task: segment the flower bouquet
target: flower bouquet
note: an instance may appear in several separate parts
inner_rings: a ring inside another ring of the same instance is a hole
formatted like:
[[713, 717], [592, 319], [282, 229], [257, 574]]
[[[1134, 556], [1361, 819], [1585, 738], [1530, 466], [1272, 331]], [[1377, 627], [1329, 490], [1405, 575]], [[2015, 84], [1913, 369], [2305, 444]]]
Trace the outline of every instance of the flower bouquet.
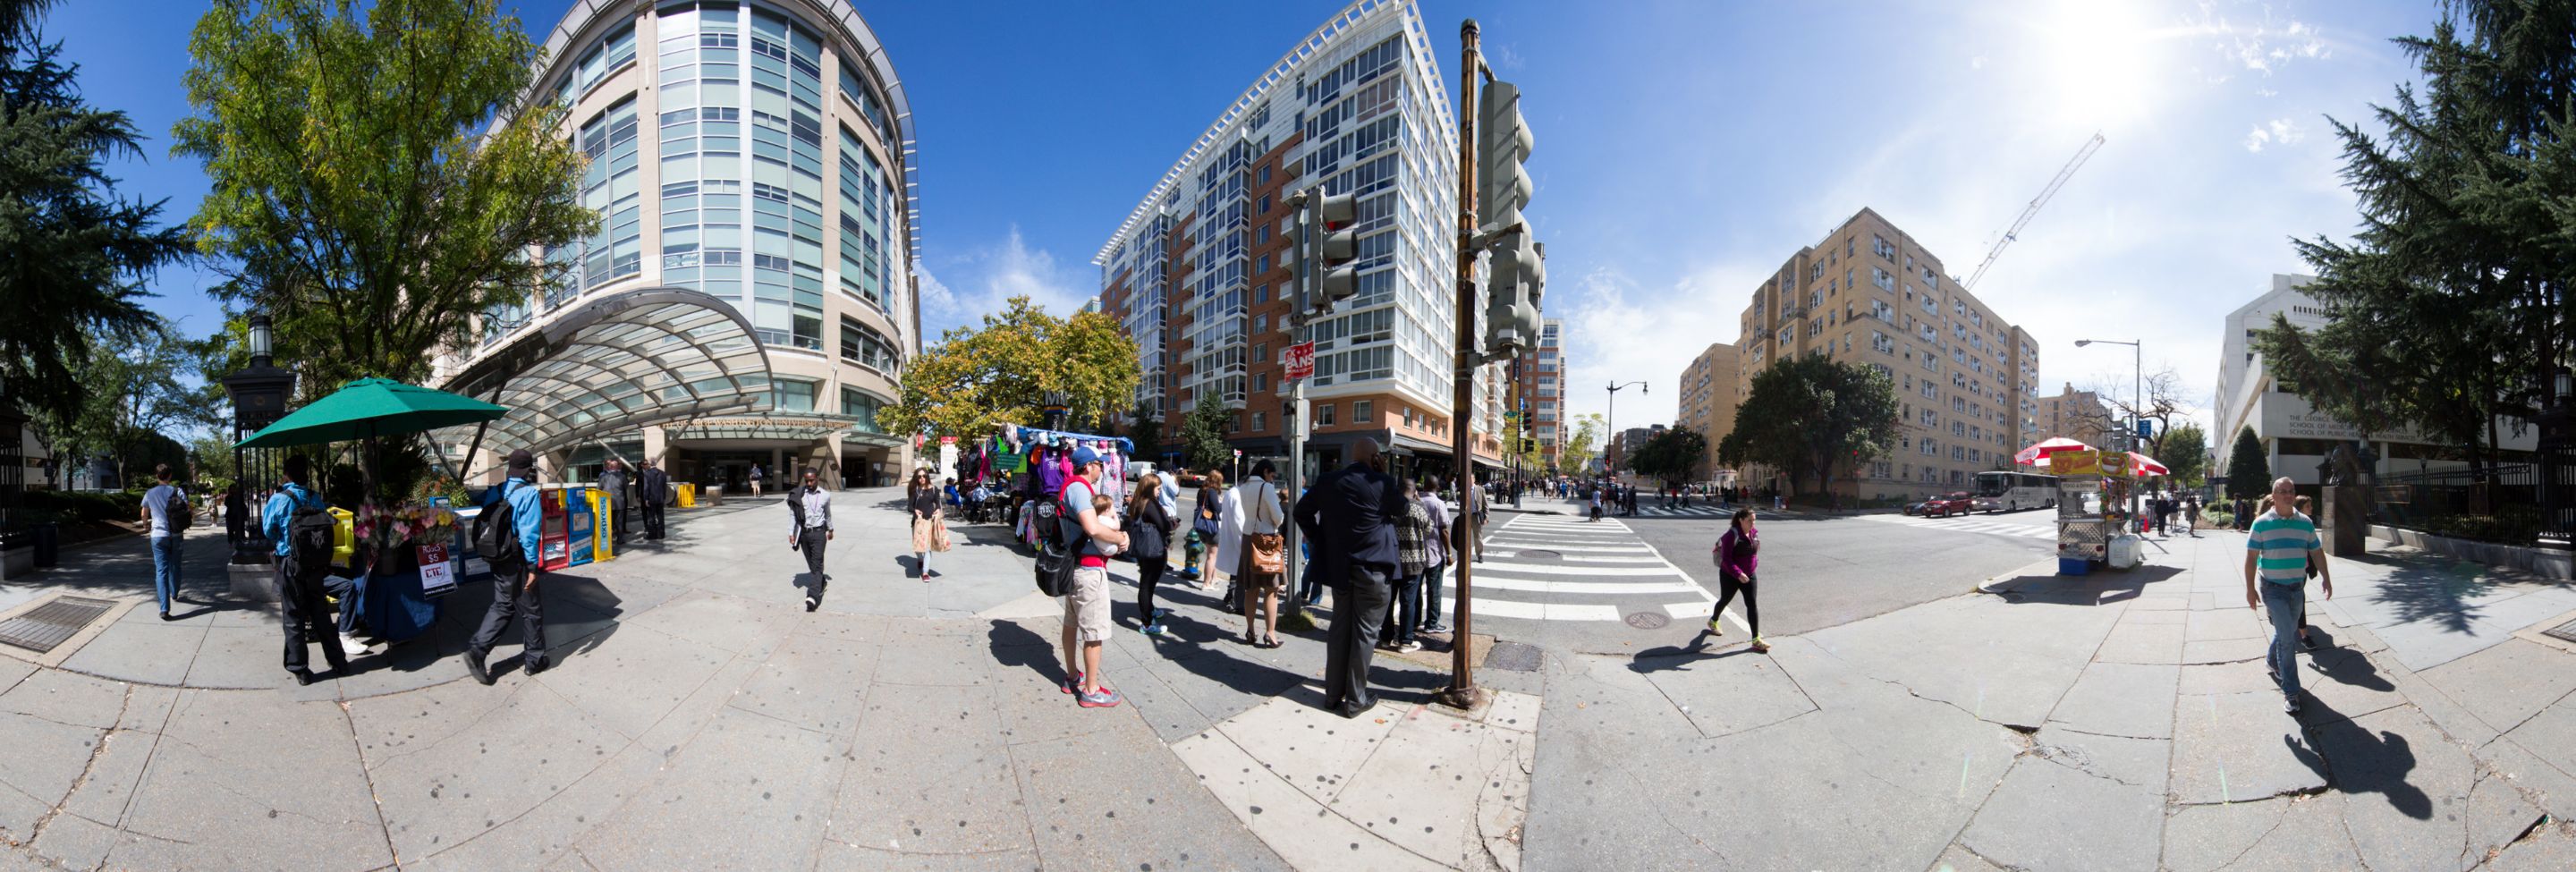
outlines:
[[370, 561], [380, 575], [412, 571], [417, 565], [415, 545], [451, 543], [459, 527], [456, 512], [444, 508], [419, 506], [379, 507], [371, 504], [362, 504], [355, 515], [354, 524], [358, 544], [371, 556]]

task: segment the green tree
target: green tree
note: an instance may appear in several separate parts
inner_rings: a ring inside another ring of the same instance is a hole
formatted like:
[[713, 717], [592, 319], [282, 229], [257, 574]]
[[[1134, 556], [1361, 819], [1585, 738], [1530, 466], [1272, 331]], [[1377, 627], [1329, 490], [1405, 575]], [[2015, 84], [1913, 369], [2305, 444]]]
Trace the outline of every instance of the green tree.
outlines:
[[1225, 440], [1233, 421], [1233, 414], [1213, 392], [1202, 391], [1197, 402], [1184, 419], [1180, 433], [1180, 441], [1184, 461], [1190, 468], [1202, 470], [1227, 468], [1232, 461], [1232, 445]]
[[1636, 473], [1674, 483], [1688, 481], [1694, 478], [1693, 473], [1703, 461], [1707, 447], [1707, 439], [1695, 430], [1682, 427], [1674, 427], [1652, 435], [1639, 449], [1627, 465]]
[[1872, 367], [1814, 356], [1800, 356], [1763, 369], [1754, 376], [1748, 396], [1738, 411], [1736, 429], [1720, 441], [1720, 459], [1731, 464], [1760, 463], [1788, 471], [1794, 480], [1812, 478], [1821, 494], [1836, 473], [1891, 454], [1898, 437], [1898, 403], [1892, 379]]
[[2240, 429], [2232, 448], [2228, 469], [2227, 495], [2232, 498], [2261, 498], [2269, 493], [2272, 479], [2264, 450], [2249, 426]]
[[160, 443], [171, 440], [162, 431], [195, 421], [194, 393], [177, 379], [185, 364], [185, 341], [157, 325], [138, 334], [132, 342], [119, 343], [108, 335], [92, 335], [91, 342], [108, 349], [87, 359], [74, 374], [84, 391], [69, 415], [56, 410], [38, 410], [34, 416], [47, 435], [48, 449], [67, 457], [109, 456], [119, 480], [129, 482], [144, 458], [164, 463], [168, 458]]
[[1163, 422], [1159, 409], [1156, 405], [1140, 404], [1131, 412], [1128, 430], [1129, 438], [1135, 443], [1136, 454], [1145, 458], [1160, 458], [1161, 433]]
[[2571, 143], [2571, 93], [2576, 93], [2576, 0], [2460, 0], [2447, 4], [2431, 35], [2396, 40], [2422, 73], [2422, 87], [2400, 85], [2392, 105], [2372, 107], [2384, 137], [2330, 118], [2345, 152], [2345, 176], [2358, 198], [2363, 227], [2347, 244], [2322, 237], [2295, 243], [2319, 277], [2305, 290], [2324, 304], [2330, 324], [2304, 333], [2278, 318], [2255, 346], [2295, 393], [2370, 434], [2409, 424], [2466, 449], [2474, 469], [2493, 463], [2501, 436], [2497, 416], [2530, 420], [2549, 402], [2550, 371], [2569, 362], [2568, 287], [2576, 281], [2576, 210], [2567, 206], [2576, 190], [2576, 143]]
[[903, 368], [900, 401], [879, 414], [888, 432], [967, 436], [990, 433], [998, 425], [1036, 422], [1047, 392], [1064, 391], [1072, 409], [1107, 409], [1131, 399], [1142, 378], [1139, 350], [1114, 320], [1101, 313], [1077, 313], [1068, 319], [1057, 319], [1024, 296], [1010, 298], [1002, 312], [984, 315], [979, 326], [953, 328]]
[[[528, 86], [542, 50], [494, 0], [380, 0], [369, 5], [317, 0], [247, 0], [219, 3], [198, 21], [190, 43], [193, 65], [184, 78], [194, 113], [176, 125], [176, 152], [202, 160], [213, 187], [193, 220], [204, 250], [233, 264], [218, 296], [271, 313], [280, 335], [309, 339], [296, 363], [307, 395], [328, 392], [350, 378], [373, 375], [415, 382], [428, 375], [433, 351], [468, 340], [474, 317], [568, 279], [568, 263], [529, 255], [597, 232], [601, 218], [576, 202], [584, 161], [562, 134], [563, 111]], [[590, 168], [594, 183], [632, 194], [633, 178], [618, 179], [613, 152]]]
[[1578, 475], [1588, 474], [1587, 466], [1599, 453], [1599, 447], [1606, 424], [1602, 415], [1596, 413], [1572, 416], [1570, 433], [1559, 450], [1559, 468], [1561, 472]]
[[56, 420], [74, 418], [89, 391], [79, 376], [91, 360], [151, 331], [160, 321], [143, 308], [144, 282], [156, 268], [186, 256], [191, 246], [183, 229], [158, 226], [163, 202], [120, 199], [103, 165], [111, 155], [140, 156], [138, 133], [124, 112], [99, 109], [80, 98], [76, 66], [60, 62], [60, 43], [44, 43], [37, 22], [52, 0], [0, 0], [0, 253], [0, 299], [8, 300], [9, 316], [0, 319], [0, 383], [13, 399]]
[[2163, 434], [2158, 454], [2152, 455], [2167, 466], [2173, 480], [2185, 488], [2196, 488], [2202, 484], [2209, 470], [2209, 446], [2205, 431], [2196, 423], [2184, 423]]

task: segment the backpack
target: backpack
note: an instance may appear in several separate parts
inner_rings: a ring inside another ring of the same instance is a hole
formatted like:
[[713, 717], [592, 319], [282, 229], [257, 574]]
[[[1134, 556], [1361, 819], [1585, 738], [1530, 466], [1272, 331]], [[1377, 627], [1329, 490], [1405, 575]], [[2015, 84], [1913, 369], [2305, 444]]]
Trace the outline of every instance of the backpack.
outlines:
[[193, 524], [195, 512], [191, 503], [185, 493], [175, 486], [170, 486], [170, 495], [166, 498], [163, 510], [167, 528], [170, 532], [175, 533], [189, 529]]
[[1074, 571], [1080, 560], [1078, 543], [1068, 543], [1064, 534], [1067, 524], [1060, 489], [1055, 498], [1037, 503], [1032, 510], [1032, 527], [1038, 538], [1038, 551], [1035, 563], [1035, 581], [1039, 591], [1050, 597], [1064, 596], [1071, 590]]
[[290, 574], [300, 581], [309, 582], [320, 580], [330, 565], [335, 543], [338, 521], [323, 507], [309, 505], [289, 494], [293, 506], [285, 524]]
[[508, 566], [525, 561], [525, 552], [516, 534], [515, 511], [508, 498], [510, 492], [505, 481], [503, 495], [477, 516], [471, 538], [476, 554], [493, 566]]

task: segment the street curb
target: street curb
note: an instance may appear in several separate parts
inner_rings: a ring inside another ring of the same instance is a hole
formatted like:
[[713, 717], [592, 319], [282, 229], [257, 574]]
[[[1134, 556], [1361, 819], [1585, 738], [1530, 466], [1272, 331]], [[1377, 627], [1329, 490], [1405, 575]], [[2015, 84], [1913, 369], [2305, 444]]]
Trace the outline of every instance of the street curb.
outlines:
[[2008, 583], [2035, 576], [2056, 577], [2057, 558], [2051, 558], [2035, 562], [2000, 575], [1994, 576], [1979, 584], [1972, 587], [1972, 593], [2000, 595], [2018, 589], [2018, 585], [2011, 587], [1995, 587], [1999, 582]]

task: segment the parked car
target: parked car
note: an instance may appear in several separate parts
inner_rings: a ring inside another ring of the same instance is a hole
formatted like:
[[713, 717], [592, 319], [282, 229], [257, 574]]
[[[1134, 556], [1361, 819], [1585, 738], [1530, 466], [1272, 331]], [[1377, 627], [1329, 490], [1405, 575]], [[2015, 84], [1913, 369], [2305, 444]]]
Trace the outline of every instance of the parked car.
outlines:
[[1971, 514], [1974, 510], [1974, 500], [1968, 492], [1955, 492], [1944, 496], [1925, 501], [1921, 514], [1930, 517], [1942, 517]]
[[1909, 501], [1901, 505], [1901, 512], [1906, 515], [1917, 515], [1924, 514], [1925, 507], [1940, 498], [1936, 497]]

